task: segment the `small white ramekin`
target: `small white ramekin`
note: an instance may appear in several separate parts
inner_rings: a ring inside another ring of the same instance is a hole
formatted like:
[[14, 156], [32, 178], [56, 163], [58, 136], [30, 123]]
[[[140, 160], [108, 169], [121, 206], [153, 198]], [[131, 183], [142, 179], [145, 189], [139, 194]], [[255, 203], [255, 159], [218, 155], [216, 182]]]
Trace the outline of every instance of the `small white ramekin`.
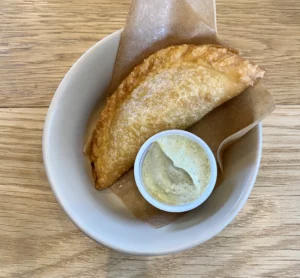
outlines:
[[[171, 212], [182, 212], [191, 210], [197, 207], [207, 200], [214, 188], [216, 182], [217, 176], [217, 166], [215, 158], [211, 150], [205, 142], [201, 139], [195, 135], [189, 132], [182, 130], [169, 130], [158, 133], [147, 140], [142, 146], [139, 151], [135, 160], [134, 169], [134, 175], [137, 186], [140, 192], [145, 199], [151, 204], [157, 208], [164, 211]], [[169, 205], [161, 202], [154, 198], [147, 190], [143, 182], [142, 175], [142, 167], [145, 156], [153, 142], [159, 139], [169, 135], [179, 135], [184, 136], [199, 144], [205, 152], [209, 160], [210, 165], [211, 169], [211, 174], [209, 182], [204, 191], [197, 199], [189, 203], [182, 205]]]

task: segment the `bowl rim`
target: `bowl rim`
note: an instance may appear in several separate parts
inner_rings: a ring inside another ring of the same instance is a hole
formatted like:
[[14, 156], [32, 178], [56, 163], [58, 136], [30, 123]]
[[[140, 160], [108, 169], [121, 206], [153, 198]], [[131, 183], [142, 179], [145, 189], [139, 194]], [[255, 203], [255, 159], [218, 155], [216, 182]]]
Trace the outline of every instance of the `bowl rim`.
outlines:
[[87, 236], [96, 242], [101, 244], [111, 249], [117, 250], [117, 251], [133, 255], [165, 255], [180, 252], [197, 246], [213, 237], [223, 230], [236, 216], [245, 204], [253, 188], [259, 169], [262, 151], [262, 126], [261, 121], [257, 126], [258, 131], [257, 136], [258, 146], [256, 150], [256, 162], [251, 176], [248, 181], [248, 185], [243, 192], [243, 194], [234, 207], [227, 216], [226, 221], [214, 228], [212, 232], [206, 237], [201, 239], [197, 239], [190, 244], [185, 245], [178, 248], [174, 245], [174, 247], [170, 248], [163, 252], [161, 251], [156, 251], [146, 252], [133, 249], [124, 248], [118, 244], [107, 243], [102, 237], [97, 236], [87, 227], [80, 224], [76, 216], [72, 213], [58, 194], [52, 172], [48, 164], [49, 148], [49, 138], [51, 122], [53, 118], [55, 108], [62, 98], [62, 93], [64, 90], [65, 83], [69, 82], [71, 76], [78, 66], [85, 58], [91, 52], [114, 37], [120, 36], [123, 30], [124, 29], [120, 29], [111, 34], [110, 34], [99, 41], [90, 48], [77, 60], [69, 70], [60, 83], [54, 95], [48, 110], [47, 113], [44, 125], [42, 143], [43, 161], [45, 170], [50, 186], [57, 201], [68, 217], [80, 231], [81, 231]]
[[[190, 132], [183, 130], [174, 129], [172, 130], [166, 130], [158, 133], [152, 136], [146, 141], [144, 143], [140, 149], [136, 157], [134, 165], [134, 175], [137, 186], [140, 192], [145, 199], [151, 204], [159, 209], [169, 212], [185, 212], [193, 209], [199, 206], [206, 201], [211, 194], [215, 186], [217, 178], [217, 167], [216, 160], [209, 146], [201, 138], [194, 134]], [[146, 155], [154, 141], [170, 135], [179, 135], [185, 137], [194, 142], [198, 144], [203, 150], [208, 157], [211, 171], [210, 179], [203, 192], [193, 201], [186, 204], [180, 205], [169, 205], [162, 202], [153, 197], [146, 188], [142, 178], [141, 168]]]

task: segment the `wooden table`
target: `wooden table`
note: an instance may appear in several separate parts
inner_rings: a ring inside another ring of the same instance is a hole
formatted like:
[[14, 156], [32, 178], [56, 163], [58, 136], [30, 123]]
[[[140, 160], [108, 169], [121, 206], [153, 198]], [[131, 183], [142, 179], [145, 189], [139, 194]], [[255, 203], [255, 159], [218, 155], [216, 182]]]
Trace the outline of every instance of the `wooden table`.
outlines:
[[42, 130], [48, 106], [59, 83], [69, 68], [87, 49], [107, 35], [123, 27], [129, 5], [129, 0], [75, 0], [71, 1], [57, 0], [46, 1], [12, 0], [0, 0], [0, 204], [0, 277], [177, 277], [300, 277], [300, 63], [300, 0], [255, 0], [217, 1], [218, 31], [242, 50], [243, 55], [262, 65], [268, 72], [264, 82], [277, 101], [276, 111], [263, 122], [264, 143], [261, 166], [255, 187], [245, 207], [228, 227], [217, 236], [198, 247], [182, 253], [163, 257], [138, 257], [121, 254], [99, 245], [85, 236], [71, 223], [58, 204], [53, 195], [44, 172], [41, 148]]

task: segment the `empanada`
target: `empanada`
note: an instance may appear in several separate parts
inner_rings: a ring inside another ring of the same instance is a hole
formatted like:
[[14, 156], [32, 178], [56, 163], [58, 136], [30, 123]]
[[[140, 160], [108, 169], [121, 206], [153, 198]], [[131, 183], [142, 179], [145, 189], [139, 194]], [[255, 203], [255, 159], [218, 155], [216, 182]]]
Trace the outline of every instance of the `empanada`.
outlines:
[[198, 121], [206, 114], [218, 106], [241, 93], [264, 75], [264, 71], [238, 55], [235, 51], [221, 46], [213, 45], [180, 45], [166, 48], [155, 53], [135, 68], [108, 99], [92, 136], [90, 157], [96, 189], [103, 189], [111, 185], [120, 177], [133, 166], [135, 158], [142, 144], [151, 136], [161, 131], [171, 129], [185, 129]]

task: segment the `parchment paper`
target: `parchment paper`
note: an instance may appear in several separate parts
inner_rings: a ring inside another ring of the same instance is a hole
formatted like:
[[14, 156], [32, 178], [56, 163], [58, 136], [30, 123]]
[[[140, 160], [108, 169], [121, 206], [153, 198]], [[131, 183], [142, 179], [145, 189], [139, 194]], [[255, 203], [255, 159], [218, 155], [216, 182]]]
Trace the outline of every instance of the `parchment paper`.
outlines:
[[[151, 54], [160, 49], [173, 45], [186, 43], [193, 44], [223, 44], [216, 32], [215, 2], [211, 0], [133, 0], [122, 35], [113, 74], [108, 94], [112, 93], [133, 68]], [[221, 170], [227, 166], [222, 164], [222, 152], [251, 129], [260, 121], [274, 110], [275, 104], [271, 95], [260, 83], [255, 86], [247, 90], [240, 95], [212, 111], [188, 130], [199, 136], [209, 145], [217, 159]], [[118, 196], [129, 210], [139, 219], [157, 228], [169, 224], [183, 214], [162, 212], [151, 205], [140, 195], [135, 183], [132, 169], [117, 181], [110, 189]], [[219, 170], [217, 185], [221, 183], [222, 179], [226, 179]]]
[[203, 44], [216, 43], [220, 45], [216, 32], [215, 0], [153, 0], [149, 1], [145, 0], [132, 0], [131, 6], [128, 14], [125, 27], [121, 37], [119, 48], [109, 91], [112, 94], [121, 82], [132, 70], [135, 66], [139, 64], [146, 58], [155, 52], [161, 49], [169, 46], [187, 43], [190, 44]]

